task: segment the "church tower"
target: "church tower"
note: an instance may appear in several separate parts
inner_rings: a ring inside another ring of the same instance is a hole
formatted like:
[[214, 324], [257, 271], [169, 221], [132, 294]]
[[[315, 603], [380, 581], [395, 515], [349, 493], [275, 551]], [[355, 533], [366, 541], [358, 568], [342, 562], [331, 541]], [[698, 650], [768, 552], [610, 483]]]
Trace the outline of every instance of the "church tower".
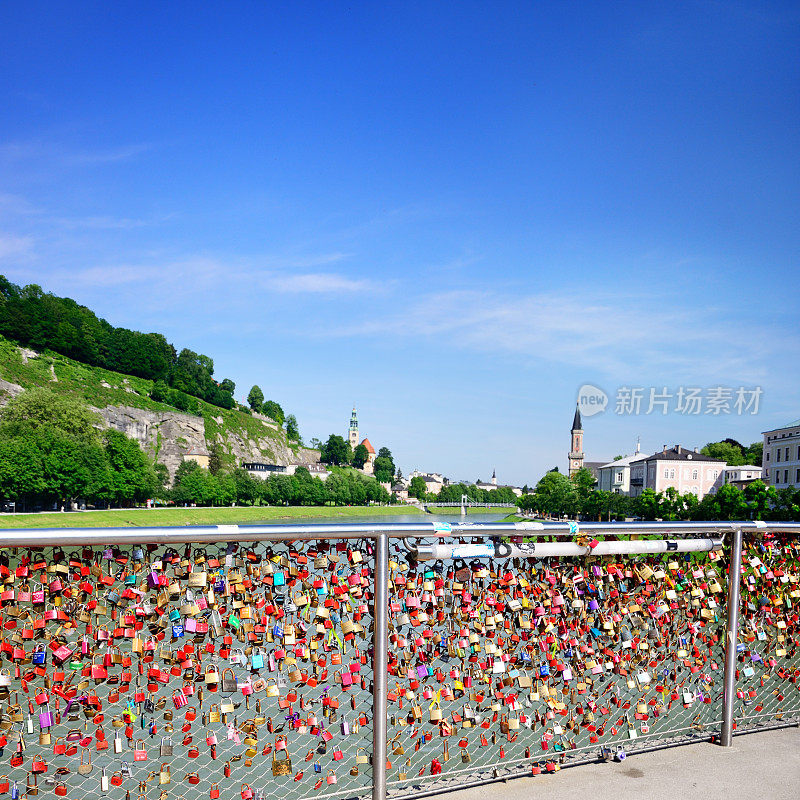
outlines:
[[571, 431], [571, 448], [568, 457], [568, 474], [570, 477], [583, 467], [584, 455], [582, 449], [583, 441], [583, 431], [581, 417], [579, 409], [576, 404], [576, 408]]
[[352, 411], [349, 427], [348, 440], [351, 448], [355, 449], [359, 442], [359, 433], [357, 415], [355, 405]]

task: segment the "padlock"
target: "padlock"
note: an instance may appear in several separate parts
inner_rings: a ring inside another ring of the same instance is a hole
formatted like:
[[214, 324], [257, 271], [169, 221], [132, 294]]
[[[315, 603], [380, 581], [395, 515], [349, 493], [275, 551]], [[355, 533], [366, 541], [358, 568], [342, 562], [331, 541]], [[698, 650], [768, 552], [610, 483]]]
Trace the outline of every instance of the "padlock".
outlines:
[[147, 761], [148, 757], [147, 752], [144, 741], [142, 739], [138, 739], [135, 746], [134, 751], [134, 761], [139, 762]]

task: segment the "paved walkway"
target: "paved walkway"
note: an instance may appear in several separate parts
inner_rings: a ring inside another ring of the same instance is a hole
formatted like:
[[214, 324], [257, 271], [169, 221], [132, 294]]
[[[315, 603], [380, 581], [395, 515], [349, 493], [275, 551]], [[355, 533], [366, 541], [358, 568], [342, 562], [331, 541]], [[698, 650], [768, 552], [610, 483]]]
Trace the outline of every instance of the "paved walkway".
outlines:
[[707, 742], [632, 756], [620, 763], [592, 764], [563, 769], [555, 774], [521, 778], [441, 795], [442, 800], [551, 800], [668, 800], [711, 800], [797, 800], [800, 795], [800, 728], [791, 728], [734, 737], [733, 747], [725, 749]]

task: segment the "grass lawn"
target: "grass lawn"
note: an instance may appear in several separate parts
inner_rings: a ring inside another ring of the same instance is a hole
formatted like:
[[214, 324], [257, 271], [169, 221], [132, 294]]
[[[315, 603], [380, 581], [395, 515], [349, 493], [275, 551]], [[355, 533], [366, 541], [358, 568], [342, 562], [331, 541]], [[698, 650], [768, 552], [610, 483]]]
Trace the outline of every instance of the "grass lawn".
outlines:
[[84, 512], [21, 514], [0, 514], [0, 529], [39, 528], [60, 528], [176, 526], [256, 523], [266, 521], [280, 522], [335, 517], [346, 521], [348, 517], [376, 516], [421, 513], [415, 507], [400, 505], [392, 506], [336, 507], [219, 507], [186, 508], [176, 507], [148, 509], [118, 509]]

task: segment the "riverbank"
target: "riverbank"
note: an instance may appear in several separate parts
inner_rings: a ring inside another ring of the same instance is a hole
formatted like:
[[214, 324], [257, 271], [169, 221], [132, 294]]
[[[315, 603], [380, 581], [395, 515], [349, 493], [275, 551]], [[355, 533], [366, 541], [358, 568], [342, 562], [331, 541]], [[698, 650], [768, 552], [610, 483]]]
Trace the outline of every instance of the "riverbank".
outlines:
[[416, 507], [404, 505], [389, 506], [360, 506], [356, 507], [306, 506], [207, 507], [193, 508], [174, 507], [145, 509], [116, 509], [82, 512], [15, 514], [0, 514], [0, 529], [39, 528], [82, 528], [213, 525], [222, 524], [252, 524], [260, 522], [278, 522], [337, 518], [344, 522], [353, 517], [411, 515], [424, 516]]

